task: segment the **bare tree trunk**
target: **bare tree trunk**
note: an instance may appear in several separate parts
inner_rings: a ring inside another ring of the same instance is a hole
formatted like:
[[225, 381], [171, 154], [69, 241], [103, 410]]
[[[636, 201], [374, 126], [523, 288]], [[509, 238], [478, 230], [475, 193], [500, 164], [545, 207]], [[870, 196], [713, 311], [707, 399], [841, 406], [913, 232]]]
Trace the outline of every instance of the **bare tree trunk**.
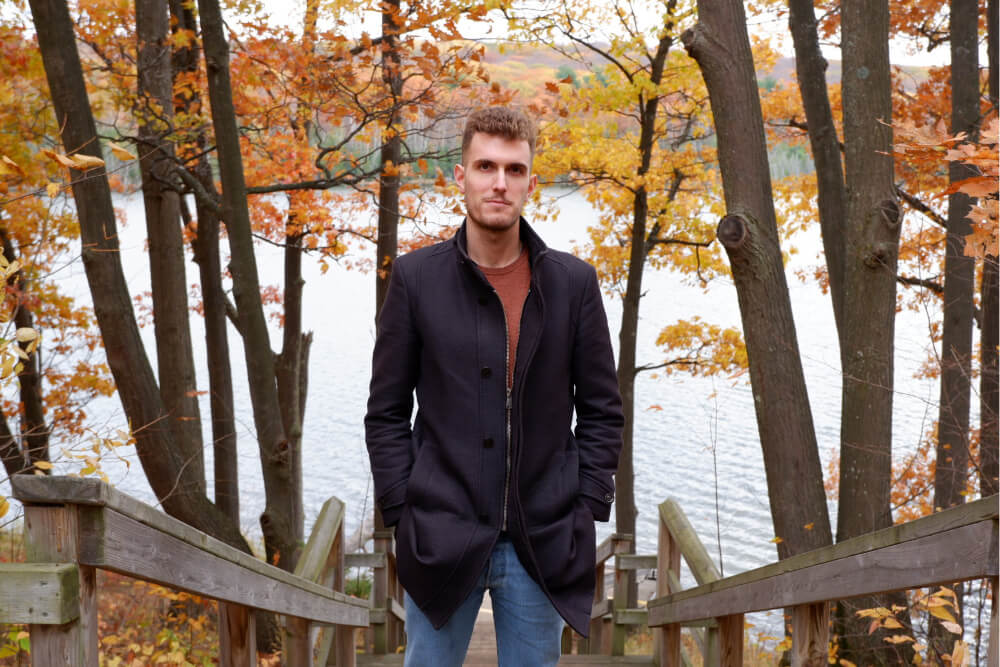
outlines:
[[[980, 343], [981, 358], [980, 365], [980, 494], [984, 497], [998, 492], [998, 477], [1000, 470], [998, 463], [998, 444], [1000, 437], [998, 430], [998, 404], [1000, 400], [1000, 374], [998, 370], [998, 346], [1000, 342], [1000, 293], [1000, 281], [998, 277], [998, 258], [994, 255], [987, 255], [984, 259], [981, 287], [981, 301], [982, 323]], [[987, 15], [988, 36], [989, 96], [995, 114], [1000, 96], [1000, 50], [998, 46], [998, 25], [1000, 18], [997, 0], [988, 0]]]
[[178, 448], [189, 463], [190, 479], [197, 480], [202, 494], [206, 490], [200, 415], [189, 322], [183, 237], [181, 233], [179, 194], [169, 184], [175, 156], [174, 146], [165, 136], [172, 130], [173, 116], [171, 52], [168, 40], [169, 14], [166, 0], [136, 0], [138, 95], [134, 110], [138, 126], [140, 163], [149, 251], [154, 327], [160, 392]]
[[[164, 423], [165, 409], [140, 337], [120, 260], [115, 218], [109, 186], [102, 167], [82, 172], [71, 170], [72, 188], [80, 225], [83, 262], [110, 369], [115, 380], [125, 413], [133, 427], [138, 455], [151, 487], [167, 513], [248, 553], [250, 549], [237, 527], [210, 502], [191, 475], [188, 461], [178, 449], [171, 429]], [[101, 158], [101, 151], [86, 91], [71, 20], [65, 0], [32, 0], [30, 6], [63, 145], [70, 151]]]
[[16, 438], [11, 431], [5, 415], [0, 414], [0, 460], [8, 477], [24, 472], [27, 468], [25, 458]]
[[[892, 525], [890, 502], [895, 302], [900, 216], [893, 179], [891, 115], [891, 88], [888, 49], [889, 15], [888, 1], [844, 0], [842, 7], [843, 99], [846, 185], [847, 198], [844, 312], [841, 356], [843, 368], [840, 478], [837, 541], [841, 541]], [[868, 598], [850, 604], [839, 603], [837, 615], [842, 657], [859, 664], [893, 660], [899, 651], [882, 641], [880, 634], [867, 635], [867, 626], [851, 610], [885, 604]]]
[[[20, 404], [22, 412], [21, 419], [21, 446], [18, 447], [17, 439], [12, 436], [13, 447], [20, 451], [26, 466], [30, 468], [37, 461], [50, 461], [49, 448], [49, 437], [52, 429], [46, 424], [41, 382], [41, 347], [37, 347], [34, 352], [28, 354], [28, 359], [22, 362], [22, 370], [18, 375]], [[14, 311], [14, 323], [17, 328], [34, 328], [33, 314], [24, 303], [26, 285], [23, 269], [8, 280], [18, 301]], [[0, 229], [0, 241], [5, 259], [11, 264], [18, 258], [17, 250], [5, 229]], [[26, 352], [27, 344], [17, 343]]]
[[[193, 245], [194, 258], [199, 267], [204, 316], [213, 448], [214, 495], [216, 504], [234, 523], [239, 524], [239, 480], [232, 377], [226, 313], [226, 298], [223, 290], [219, 243], [220, 223], [215, 203], [195, 197], [197, 232]], [[218, 199], [211, 167], [206, 154], [208, 142], [204, 132], [199, 131], [195, 140], [199, 155], [193, 169], [193, 174], [205, 192]], [[170, 0], [172, 30], [190, 30], [196, 33], [198, 28], [194, 12], [180, 0]], [[173, 73], [197, 73], [199, 52], [191, 45], [173, 50]], [[175, 96], [176, 111], [190, 112], [201, 106], [201, 97], [196, 88], [189, 87]]]
[[[975, 281], [975, 261], [964, 254], [965, 238], [972, 229], [967, 216], [976, 200], [963, 193], [954, 193], [949, 196], [945, 264], [940, 393], [937, 452], [934, 485], [934, 507], [944, 509], [964, 503], [970, 457], [969, 440], [972, 340]], [[977, 141], [979, 119], [978, 20], [977, 0], [950, 0], [951, 99], [951, 133], [966, 132], [970, 141]], [[938, 656], [951, 655], [955, 636], [941, 626], [939, 618], [930, 616], [929, 649]], [[977, 174], [979, 170], [959, 162], [949, 164], [949, 182], [954, 183]], [[961, 582], [952, 586], [956, 594], [956, 617], [962, 626], [963, 589]]]
[[295, 536], [302, 531], [295, 527], [292, 513], [294, 488], [291, 449], [283, 428], [276, 381], [274, 359], [260, 296], [260, 289], [252, 238], [236, 116], [231, 93], [228, 44], [225, 38], [218, 0], [199, 0], [198, 4], [208, 76], [208, 85], [223, 191], [222, 218], [227, 228], [231, 254], [230, 269], [240, 328], [243, 338], [250, 393], [260, 453], [266, 500], [265, 512], [260, 517], [267, 560], [289, 571], [294, 569], [301, 547]]
[[284, 319], [282, 352], [277, 356], [275, 370], [283, 424], [292, 454], [292, 505], [288, 508], [296, 540], [302, 542], [304, 537], [304, 511], [302, 501], [302, 454], [301, 449], [307, 382], [308, 359], [312, 336], [302, 332], [302, 299], [304, 283], [301, 268], [302, 263], [301, 232], [295, 229], [296, 222], [290, 218], [284, 253]]
[[[396, 169], [400, 165], [402, 143], [395, 126], [396, 116], [391, 114], [383, 131], [383, 141], [380, 155], [382, 170], [379, 177], [378, 212], [378, 226], [376, 250], [376, 322], [387, 292], [393, 264], [398, 252], [399, 203], [400, 183]], [[400, 0], [386, 0], [382, 6], [382, 28], [383, 44], [382, 79], [394, 105], [402, 93], [401, 59], [398, 49], [398, 35], [400, 29], [396, 21], [400, 11]], [[378, 507], [373, 507], [375, 531], [384, 529], [384, 523]], [[388, 165], [392, 165], [393, 169], [387, 170]]]
[[832, 539], [813, 421], [807, 395], [780, 248], [770, 182], [765, 133], [743, 6], [739, 0], [698, 0], [698, 24], [681, 36], [689, 54], [698, 62], [708, 89], [718, 140], [718, 151], [727, 211], [716, 231], [728, 254], [739, 300], [775, 534], [780, 537], [777, 554], [782, 558], [830, 544]]
[[833, 308], [838, 331], [838, 340], [843, 334], [843, 324], [845, 196], [844, 180], [840, 145], [830, 105], [825, 75], [827, 63], [820, 50], [813, 0], [789, 0], [789, 25], [794, 43], [797, 78], [805, 112], [818, 186], [818, 209]]

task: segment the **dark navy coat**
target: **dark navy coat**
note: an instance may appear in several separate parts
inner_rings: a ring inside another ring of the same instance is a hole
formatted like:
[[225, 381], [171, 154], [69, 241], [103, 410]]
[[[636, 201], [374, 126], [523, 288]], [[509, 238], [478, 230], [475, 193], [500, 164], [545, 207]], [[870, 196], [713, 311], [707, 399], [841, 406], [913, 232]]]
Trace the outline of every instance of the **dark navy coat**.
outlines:
[[[567, 253], [549, 250], [522, 218], [519, 231], [530, 255], [531, 283], [523, 309], [510, 404], [510, 436], [507, 440], [506, 327], [501, 300], [466, 251], [464, 224], [450, 240], [403, 255], [393, 265], [389, 289], [379, 317], [365, 427], [377, 502], [386, 525], [396, 525], [398, 575], [405, 589], [436, 627], [441, 627], [468, 596], [484, 568], [504, 521], [524, 568], [539, 583], [563, 618], [581, 635], [588, 635], [595, 580], [595, 520], [607, 522], [614, 495], [614, 477], [621, 445], [623, 416], [606, 317], [595, 271], [590, 265]], [[411, 423], [414, 390], [419, 410]]]

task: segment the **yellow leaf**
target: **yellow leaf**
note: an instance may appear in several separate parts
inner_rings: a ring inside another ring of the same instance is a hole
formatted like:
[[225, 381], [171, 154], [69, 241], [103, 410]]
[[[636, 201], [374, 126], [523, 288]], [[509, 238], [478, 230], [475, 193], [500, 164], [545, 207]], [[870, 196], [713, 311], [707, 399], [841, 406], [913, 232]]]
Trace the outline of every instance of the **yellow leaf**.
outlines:
[[856, 664], [846, 659], [841, 659], [840, 658], [839, 663], [842, 667], [856, 667]]
[[70, 157], [72, 158], [74, 168], [84, 171], [93, 168], [101, 167], [105, 165], [104, 159], [88, 155], [80, 154], [76, 154]]
[[810, 531], [814, 528], [814, 522], [806, 523], [803, 527], [805, 530]]
[[941, 620], [956, 623], [955, 619], [949, 611], [943, 607], [939, 606], [929, 606], [929, 611], [931, 615]]
[[961, 635], [963, 632], [962, 627], [956, 623], [951, 622], [947, 621], [942, 621], [941, 624], [945, 629], [954, 634]]
[[23, 178], [25, 175], [24, 171], [12, 160], [5, 155], [0, 155], [0, 175], [7, 175], [16, 174]]
[[69, 158], [63, 155], [48, 149], [42, 149], [41, 153], [46, 156], [64, 166], [76, 168], [74, 162]]
[[9, 510], [10, 505], [6, 498], [0, 495], [0, 517], [6, 515]]
[[783, 538], [780, 537], [780, 536], [776, 536], [769, 541], [776, 544], [783, 542]]
[[114, 144], [110, 144], [110, 149], [113, 155], [114, 155], [119, 159], [123, 161], [128, 161], [137, 159], [137, 156], [133, 154], [127, 150], [119, 146]]
[[902, 628], [903, 626], [898, 620], [893, 617], [887, 617], [884, 622], [884, 627], [894, 629]]
[[47, 195], [51, 198], [55, 198], [59, 193], [61, 189], [61, 185], [54, 182], [50, 182], [46, 187], [46, 191]]
[[35, 468], [43, 470], [50, 470], [54, 467], [51, 462], [39, 460], [34, 463]]
[[28, 327], [22, 327], [17, 329], [16, 334], [16, 340], [20, 342], [28, 342], [37, 338], [39, 334], [35, 329]]
[[911, 637], [903, 635], [892, 635], [894, 636], [884, 638], [884, 642], [885, 641], [892, 644], [899, 644], [907, 642], [914, 642], [915, 640]]

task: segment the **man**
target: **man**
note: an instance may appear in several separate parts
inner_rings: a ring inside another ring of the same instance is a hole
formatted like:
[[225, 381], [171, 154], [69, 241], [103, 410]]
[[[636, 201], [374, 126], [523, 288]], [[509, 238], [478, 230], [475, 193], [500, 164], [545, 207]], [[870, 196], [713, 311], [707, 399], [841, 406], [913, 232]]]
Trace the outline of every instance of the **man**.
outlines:
[[[534, 124], [520, 112], [494, 106], [471, 114], [463, 134], [462, 162], [453, 173], [465, 200], [467, 219], [451, 240], [404, 255], [394, 263], [384, 306], [380, 312], [365, 427], [377, 502], [386, 525], [396, 525], [398, 575], [406, 591], [406, 666], [461, 666], [486, 588], [491, 592], [500, 667], [556, 665], [563, 619], [580, 634], [588, 635], [594, 585], [595, 549], [594, 520], [609, 520], [623, 419], [606, 318], [594, 269], [572, 255], [548, 249], [520, 214], [537, 182], [531, 170], [535, 141]], [[411, 425], [414, 389], [419, 408]]]

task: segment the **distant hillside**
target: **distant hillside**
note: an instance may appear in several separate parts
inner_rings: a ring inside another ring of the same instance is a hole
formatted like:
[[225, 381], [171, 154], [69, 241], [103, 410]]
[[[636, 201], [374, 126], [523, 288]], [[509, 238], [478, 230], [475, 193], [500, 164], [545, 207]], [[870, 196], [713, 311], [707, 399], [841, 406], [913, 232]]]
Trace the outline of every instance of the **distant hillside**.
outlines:
[[[485, 62], [492, 78], [503, 86], [520, 91], [529, 98], [541, 91], [545, 83], [565, 76], [566, 72], [571, 71], [578, 77], [589, 76], [589, 72], [577, 62], [563, 56], [545, 46], [509, 45], [488, 45]], [[770, 71], [757, 73], [761, 81], [771, 80], [786, 85], [795, 85], [795, 59], [791, 57], [781, 57]], [[841, 60], [828, 60], [827, 82], [838, 85], [841, 77]], [[902, 68], [918, 82], [927, 76], [927, 68], [906, 66]], [[599, 62], [595, 57], [591, 62]], [[556, 77], [560, 71], [562, 76]]]

